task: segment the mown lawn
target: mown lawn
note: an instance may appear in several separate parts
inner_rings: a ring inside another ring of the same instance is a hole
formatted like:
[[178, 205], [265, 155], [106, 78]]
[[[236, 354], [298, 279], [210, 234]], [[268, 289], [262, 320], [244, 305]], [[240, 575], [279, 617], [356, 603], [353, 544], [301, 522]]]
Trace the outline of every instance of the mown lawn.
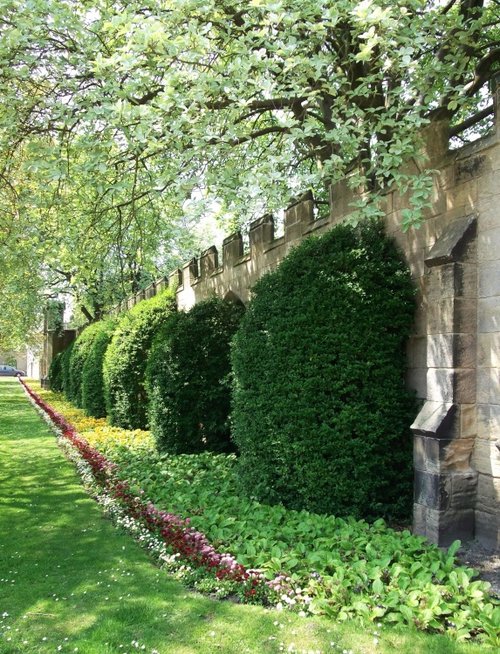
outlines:
[[23, 653], [76, 652], [83, 654], [130, 654], [136, 651], [180, 654], [221, 652], [226, 653], [323, 652], [384, 653], [475, 654], [489, 649], [476, 645], [458, 644], [443, 636], [432, 636], [409, 630], [398, 631], [354, 624], [337, 625], [330, 620], [304, 619], [296, 615], [226, 602], [218, 602], [188, 591], [153, 565], [137, 544], [102, 518], [100, 509], [84, 492], [72, 467], [61, 454], [50, 431], [31, 407], [19, 384], [11, 380], [0, 380], [0, 653], [5, 654]]

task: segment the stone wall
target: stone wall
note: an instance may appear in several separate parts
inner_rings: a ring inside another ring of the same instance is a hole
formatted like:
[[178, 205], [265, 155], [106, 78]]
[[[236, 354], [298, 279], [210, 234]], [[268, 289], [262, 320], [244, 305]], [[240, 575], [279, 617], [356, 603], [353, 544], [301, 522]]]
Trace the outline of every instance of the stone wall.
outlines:
[[[492, 134], [455, 152], [448, 151], [448, 127], [439, 124], [427, 133], [426, 150], [430, 167], [436, 170], [432, 200], [421, 228], [401, 231], [401, 215], [409, 200], [392, 191], [386, 195], [386, 232], [398, 242], [406, 258], [417, 288], [417, 307], [413, 333], [408, 343], [408, 384], [422, 401], [422, 407], [407, 435], [414, 438], [415, 495], [414, 500], [414, 530], [440, 545], [447, 545], [457, 538], [468, 540], [476, 537], [486, 545], [496, 549], [500, 543], [500, 124], [497, 96], [496, 128]], [[178, 307], [185, 310], [214, 294], [248, 303], [253, 285], [263, 274], [277, 266], [292, 248], [310, 234], [320, 234], [348, 216], [353, 195], [345, 179], [331, 188], [329, 217], [315, 220], [313, 197], [308, 193], [285, 210], [284, 236], [275, 239], [273, 218], [269, 214], [250, 224], [249, 251], [244, 252], [244, 241], [240, 232], [224, 239], [221, 255], [213, 246], [171, 275], [169, 282], [177, 287]], [[165, 287], [166, 279], [121, 304], [122, 310]]]

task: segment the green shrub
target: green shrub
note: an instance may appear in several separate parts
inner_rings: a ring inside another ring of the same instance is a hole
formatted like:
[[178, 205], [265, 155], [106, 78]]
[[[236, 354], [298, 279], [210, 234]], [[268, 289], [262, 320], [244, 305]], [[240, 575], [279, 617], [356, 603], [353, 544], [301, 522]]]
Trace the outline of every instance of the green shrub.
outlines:
[[59, 353], [53, 358], [49, 368], [48, 377], [49, 382], [51, 390], [58, 392], [62, 392], [63, 388], [62, 369], [62, 353], [63, 352]]
[[141, 302], [121, 317], [105, 355], [103, 368], [106, 408], [108, 417], [112, 425], [133, 429], [147, 427], [147, 396], [144, 384], [147, 359], [154, 335], [175, 309], [173, 292], [168, 290], [155, 297]]
[[229, 416], [230, 402], [230, 341], [236, 330], [244, 311], [243, 305], [214, 298], [196, 305], [188, 312], [174, 314], [155, 338], [149, 358], [146, 378], [149, 398], [149, 421], [152, 432], [160, 448], [172, 453], [195, 453], [203, 451], [226, 452], [234, 449], [230, 439]]
[[111, 340], [113, 332], [115, 326], [115, 322], [110, 320], [102, 320], [89, 327], [82, 335], [90, 329], [92, 331], [87, 335], [88, 341], [88, 348], [81, 375], [81, 405], [87, 415], [98, 418], [106, 416], [106, 409], [104, 393], [103, 368], [103, 362], [106, 350]]
[[65, 396], [69, 399], [70, 395], [70, 363], [75, 341], [72, 341], [69, 345], [61, 354], [61, 370], [62, 386], [62, 390]]
[[97, 334], [100, 330], [100, 322], [87, 326], [81, 334], [76, 339], [71, 354], [69, 365], [68, 399], [79, 408], [82, 408], [82, 385], [83, 369], [92, 347]]
[[310, 238], [297, 247], [278, 268], [256, 283], [252, 302], [235, 337], [232, 357], [235, 377], [233, 400], [233, 437], [240, 451], [239, 475], [246, 492], [266, 502], [282, 502], [289, 507], [327, 513], [371, 518], [383, 515], [408, 517], [411, 504], [411, 436], [409, 428], [415, 412], [414, 400], [404, 386], [405, 357], [404, 346], [413, 320], [414, 292], [409, 273], [392, 242], [385, 238], [381, 226], [371, 224], [358, 228], [341, 225], [319, 238]]

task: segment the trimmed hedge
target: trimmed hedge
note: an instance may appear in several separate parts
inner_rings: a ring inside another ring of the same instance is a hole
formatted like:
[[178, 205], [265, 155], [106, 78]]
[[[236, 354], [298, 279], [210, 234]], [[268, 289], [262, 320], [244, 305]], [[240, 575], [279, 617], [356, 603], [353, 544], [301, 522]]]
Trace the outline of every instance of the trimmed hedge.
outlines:
[[62, 390], [66, 398], [70, 398], [70, 382], [70, 367], [71, 359], [73, 351], [75, 345], [75, 341], [72, 341], [61, 354], [61, 370], [62, 386]]
[[149, 423], [159, 448], [175, 454], [186, 453], [196, 453], [206, 450], [217, 452], [227, 452], [235, 449], [230, 439], [229, 417], [230, 401], [230, 342], [239, 324], [244, 311], [243, 305], [214, 298], [195, 305], [189, 312], [174, 314], [155, 338], [149, 358], [146, 376], [149, 400]]
[[109, 320], [102, 320], [88, 327], [82, 335], [91, 330], [87, 335], [88, 343], [88, 347], [81, 374], [81, 405], [87, 415], [98, 418], [106, 416], [106, 409], [104, 393], [103, 363], [106, 350], [111, 340], [115, 326], [115, 321]]
[[48, 374], [48, 378], [50, 386], [50, 389], [56, 392], [62, 392], [63, 388], [62, 367], [62, 358], [63, 352], [60, 352], [53, 358], [50, 365]]
[[291, 508], [358, 517], [408, 517], [411, 505], [412, 450], [409, 426], [415, 414], [415, 399], [404, 387], [405, 358], [404, 345], [412, 324], [414, 309], [414, 291], [409, 273], [393, 243], [386, 238], [380, 225], [368, 224], [358, 228], [341, 224], [320, 238], [310, 238], [297, 247], [278, 268], [261, 279], [254, 288], [254, 297], [235, 337], [232, 356], [235, 378], [233, 398], [233, 437], [240, 451], [239, 476], [247, 493], [265, 502], [282, 502]]
[[176, 308], [173, 291], [167, 290], [152, 298], [142, 301], [121, 317], [105, 355], [103, 368], [106, 409], [108, 419], [112, 425], [130, 429], [147, 428], [147, 395], [144, 382], [147, 359], [154, 335]]
[[80, 335], [75, 340], [69, 363], [69, 378], [67, 399], [80, 408], [83, 408], [82, 397], [82, 387], [83, 369], [86, 361], [92, 348], [96, 335], [100, 330], [100, 322], [88, 325]]

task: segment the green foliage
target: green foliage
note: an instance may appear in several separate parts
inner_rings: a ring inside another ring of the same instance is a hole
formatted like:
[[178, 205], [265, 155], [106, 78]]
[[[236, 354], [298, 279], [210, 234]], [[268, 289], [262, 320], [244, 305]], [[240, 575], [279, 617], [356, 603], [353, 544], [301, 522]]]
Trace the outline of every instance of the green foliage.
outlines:
[[86, 334], [89, 329], [91, 331], [87, 334], [88, 342], [87, 340], [86, 356], [81, 373], [81, 406], [85, 411], [87, 415], [98, 418], [106, 416], [106, 411], [104, 391], [103, 368], [103, 363], [106, 350], [111, 340], [113, 332], [115, 326], [115, 322], [110, 320], [103, 320], [88, 327], [82, 335]]
[[70, 373], [71, 358], [75, 342], [76, 341], [72, 341], [65, 349], [61, 354], [61, 368], [62, 390], [65, 396], [68, 398], [70, 397], [71, 380]]
[[82, 333], [76, 339], [71, 354], [69, 365], [69, 379], [67, 399], [80, 408], [82, 407], [82, 382], [83, 368], [92, 347], [95, 337], [99, 330], [99, 323], [95, 323], [86, 327]]
[[145, 428], [147, 423], [147, 395], [145, 387], [145, 375], [147, 359], [154, 336], [175, 309], [175, 300], [172, 290], [167, 290], [156, 296], [139, 303], [121, 317], [105, 354], [103, 368], [106, 409], [110, 424], [127, 428]]
[[458, 566], [455, 556], [459, 543], [455, 543], [447, 553], [407, 531], [393, 531], [380, 519], [370, 525], [362, 521], [287, 509], [281, 505], [270, 506], [242, 496], [239, 492], [239, 470], [236, 456], [205, 453], [194, 455], [167, 455], [133, 445], [126, 446], [118, 439], [109, 441], [99, 448], [119, 466], [119, 476], [131, 482], [133, 490], [143, 489], [146, 497], [163, 509], [190, 519], [190, 524], [207, 535], [211, 543], [222, 551], [229, 551], [246, 567], [262, 569], [270, 580], [281, 574], [283, 605], [315, 614], [324, 614], [340, 622], [358, 619], [448, 633], [461, 640], [470, 638], [471, 634], [481, 634], [481, 638], [493, 645], [498, 643], [499, 603], [488, 593], [489, 583], [474, 580], [474, 570]]
[[160, 448], [172, 453], [194, 453], [206, 450], [220, 452], [233, 450], [229, 426], [230, 392], [230, 341], [238, 326], [244, 311], [244, 306], [216, 298], [195, 305], [190, 311], [177, 313], [170, 318], [165, 327], [155, 338], [148, 363], [147, 373], [150, 426]]
[[255, 284], [253, 299], [234, 340], [233, 358], [234, 374], [233, 436], [240, 451], [239, 472], [243, 486], [249, 494], [270, 503], [282, 501], [288, 506], [341, 515], [368, 517], [409, 515], [411, 487], [411, 441], [409, 426], [415, 414], [414, 402], [404, 386], [405, 355], [404, 345], [412, 323], [414, 309], [412, 280], [393, 243], [385, 238], [381, 225], [367, 224], [358, 228], [341, 225], [319, 238], [310, 238], [295, 249], [278, 267]]
[[63, 351], [53, 358], [49, 368], [48, 377], [49, 382], [51, 390], [58, 392], [62, 392], [63, 388], [62, 365], [62, 361]]

